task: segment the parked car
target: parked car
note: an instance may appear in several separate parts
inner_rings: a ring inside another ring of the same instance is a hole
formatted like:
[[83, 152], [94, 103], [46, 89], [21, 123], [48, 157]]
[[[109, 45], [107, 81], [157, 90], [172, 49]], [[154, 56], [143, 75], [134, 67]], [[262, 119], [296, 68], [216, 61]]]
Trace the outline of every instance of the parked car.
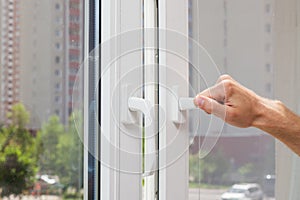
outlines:
[[263, 192], [261, 188], [258, 184], [254, 183], [245, 183], [241, 184], [237, 184], [233, 185], [230, 189], [221, 196], [221, 200], [263, 200], [264, 196]]

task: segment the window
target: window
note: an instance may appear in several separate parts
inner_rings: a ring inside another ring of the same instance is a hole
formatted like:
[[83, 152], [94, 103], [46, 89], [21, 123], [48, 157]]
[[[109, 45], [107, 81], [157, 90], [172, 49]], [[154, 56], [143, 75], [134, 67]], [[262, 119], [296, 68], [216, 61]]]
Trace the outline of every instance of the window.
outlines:
[[272, 88], [271, 83], [266, 83], [266, 90], [265, 88], [266, 92], [270, 93], [272, 90]]
[[69, 57], [70, 62], [79, 62], [79, 56], [77, 55], [72, 55], [72, 53]]
[[272, 68], [271, 70], [271, 64], [270, 63], [266, 63], [265, 67], [267, 72], [269, 72], [267, 73], [271, 72]]
[[60, 43], [56, 43], [55, 46], [56, 50], [61, 50], [62, 48], [61, 49], [61, 44]]
[[267, 14], [271, 12], [271, 5], [272, 4], [268, 3], [265, 5], [265, 11]]
[[61, 70], [57, 69], [56, 69], [54, 74], [57, 76], [60, 76], [61, 74]]
[[267, 33], [271, 33], [271, 23], [270, 25], [269, 23], [265, 25], [265, 30]]
[[55, 23], [58, 25], [61, 25], [63, 22], [63, 18], [59, 16], [58, 15], [55, 19]]
[[58, 3], [55, 4], [55, 9], [58, 10], [60, 10], [61, 9], [61, 5]]
[[55, 114], [59, 117], [60, 115], [60, 110], [55, 110]]
[[54, 31], [56, 32], [55, 33], [56, 37], [61, 37], [62, 35], [62, 31], [58, 29]]
[[[77, 22], [76, 32], [90, 32], [84, 21], [89, 16], [89, 10], [99, 10], [99, 8], [88, 5], [87, 1], [72, 0], [68, 1], [57, 0], [53, 1], [42, 1], [36, 0], [28, 2], [8, 0], [9, 1], [0, 1], [1, 36], [0, 47], [0, 75], [0, 124], [5, 126], [0, 128], [0, 144], [1, 148], [0, 157], [0, 177], [1, 198], [6, 199], [13, 195], [15, 199], [24, 198], [47, 198], [62, 199], [70, 195], [77, 199], [89, 199], [87, 195], [82, 193], [89, 178], [84, 176], [84, 164], [83, 159], [84, 151], [82, 139], [83, 135], [83, 85], [83, 76], [81, 79], [69, 80], [69, 69], [75, 66], [68, 61], [71, 46], [69, 30], [70, 17], [83, 19]], [[88, 34], [76, 37], [78, 55], [87, 55], [85, 47], [88, 40]], [[78, 89], [76, 106], [69, 98], [69, 81], [76, 81]], [[75, 2], [77, 10], [69, 10], [69, 2]], [[14, 134], [8, 130], [15, 129], [19, 134]], [[19, 114], [23, 115], [21, 120], [15, 119]], [[65, 188], [69, 191], [64, 192], [61, 188]], [[10, 118], [9, 112], [13, 112]]]
[[55, 99], [55, 103], [61, 103], [61, 99], [60, 96], [56, 96]]
[[56, 64], [60, 64], [60, 62], [61, 58], [58, 56], [55, 57], [55, 62]]
[[56, 83], [55, 85], [55, 89], [56, 91], [60, 91], [61, 89], [61, 84], [60, 83]]
[[[299, 99], [297, 93], [300, 89], [299, 31], [300, 9], [295, 0], [231, 1], [162, 0], [158, 1], [104, 0], [36, 1], [32, 3], [10, 0], [1, 2], [0, 19], [8, 19], [1, 21], [0, 32], [1, 36], [0, 65], [9, 69], [1, 68], [0, 113], [0, 139], [0, 187], [5, 200], [11, 195], [21, 195], [27, 200], [31, 194], [35, 198], [67, 198], [95, 200], [171, 200], [222, 199], [228, 188], [241, 196], [248, 191], [254, 195], [263, 190], [266, 197], [260, 196], [254, 199], [297, 199], [300, 178], [299, 159], [281, 144], [260, 130], [251, 128], [243, 129], [230, 126], [218, 118], [195, 108], [193, 98], [197, 93], [215, 84], [220, 74], [228, 73], [239, 82], [260, 95], [284, 101], [290, 108], [299, 113]], [[3, 175], [18, 177], [5, 179]], [[12, 130], [16, 130], [17, 134], [11, 134]], [[257, 184], [240, 184], [249, 182]]]

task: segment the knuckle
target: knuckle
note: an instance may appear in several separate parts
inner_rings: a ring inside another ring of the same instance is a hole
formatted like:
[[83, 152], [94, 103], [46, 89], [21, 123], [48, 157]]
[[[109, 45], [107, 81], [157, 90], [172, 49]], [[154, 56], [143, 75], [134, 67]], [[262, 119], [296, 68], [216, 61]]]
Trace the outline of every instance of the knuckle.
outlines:
[[234, 84], [232, 80], [226, 80], [222, 81], [222, 83], [224, 88], [225, 94], [231, 94], [233, 90], [233, 86]]
[[227, 79], [231, 80], [232, 78], [230, 75], [226, 74], [222, 75], [221, 75], [219, 79], [222, 80], [229, 80]]

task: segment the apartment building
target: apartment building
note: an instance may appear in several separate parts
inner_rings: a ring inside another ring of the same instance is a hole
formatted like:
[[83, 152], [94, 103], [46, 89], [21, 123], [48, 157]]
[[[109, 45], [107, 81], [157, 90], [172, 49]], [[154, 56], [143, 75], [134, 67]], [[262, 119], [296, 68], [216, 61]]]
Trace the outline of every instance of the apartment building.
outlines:
[[51, 0], [43, 1], [35, 0], [27, 2], [23, 1], [6, 1], [2, 0], [1, 3], [1, 68], [1, 86], [0, 121], [6, 124], [6, 114], [14, 103], [18, 102], [22, 102], [30, 112], [31, 116], [30, 124], [30, 128], [39, 129], [43, 123], [52, 115], [57, 115], [60, 119], [62, 123], [67, 124], [69, 116], [72, 112], [74, 107], [79, 108], [82, 102], [82, 93], [83, 87], [79, 84], [74, 84], [82, 80], [78, 74], [79, 69], [83, 60], [82, 54], [83, 50], [83, 0], [72, 0], [68, 1], [60, 0]]
[[0, 36], [1, 40], [1, 45], [0, 54], [1, 58], [0, 63], [0, 69], [1, 73], [0, 78], [0, 119], [2, 119], [2, 123], [7, 123], [6, 113], [10, 111], [14, 103], [18, 102], [20, 95], [20, 89], [19, 91], [20, 83], [20, 36], [21, 38], [20, 29], [20, 0], [8, 0], [10, 1], [1, 0], [0, 14], [1, 14], [0, 20], [1, 26]]
[[66, 42], [67, 43], [68, 57], [68, 78], [67, 76], [68, 85], [67, 83], [68, 89], [68, 115], [69, 115], [75, 110], [80, 109], [83, 104], [83, 64], [84, 60], [83, 55], [83, 39], [84, 35], [83, 22], [83, 8], [84, 0], [69, 0], [68, 19], [68, 32], [67, 36], [68, 38]]
[[20, 89], [20, 100], [27, 108], [31, 114], [31, 128], [40, 128], [42, 124], [52, 115], [57, 115], [63, 123], [67, 123], [67, 100], [66, 79], [67, 75], [66, 42], [66, 18], [67, 6], [66, 1], [61, 0], [51, 1], [42, 1], [35, 0], [28, 2], [22, 1], [21, 6], [22, 17], [21, 20], [21, 61], [22, 65], [20, 75], [21, 86]]

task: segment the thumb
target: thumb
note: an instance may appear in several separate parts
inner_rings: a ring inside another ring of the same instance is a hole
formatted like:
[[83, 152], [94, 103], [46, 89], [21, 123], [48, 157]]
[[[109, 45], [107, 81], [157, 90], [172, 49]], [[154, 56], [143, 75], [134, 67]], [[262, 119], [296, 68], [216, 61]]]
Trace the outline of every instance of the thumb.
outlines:
[[226, 106], [222, 104], [221, 104], [215, 100], [211, 98], [205, 96], [199, 95], [194, 99], [194, 101], [195, 105], [209, 114], [213, 114], [220, 118], [224, 120], [226, 115]]

